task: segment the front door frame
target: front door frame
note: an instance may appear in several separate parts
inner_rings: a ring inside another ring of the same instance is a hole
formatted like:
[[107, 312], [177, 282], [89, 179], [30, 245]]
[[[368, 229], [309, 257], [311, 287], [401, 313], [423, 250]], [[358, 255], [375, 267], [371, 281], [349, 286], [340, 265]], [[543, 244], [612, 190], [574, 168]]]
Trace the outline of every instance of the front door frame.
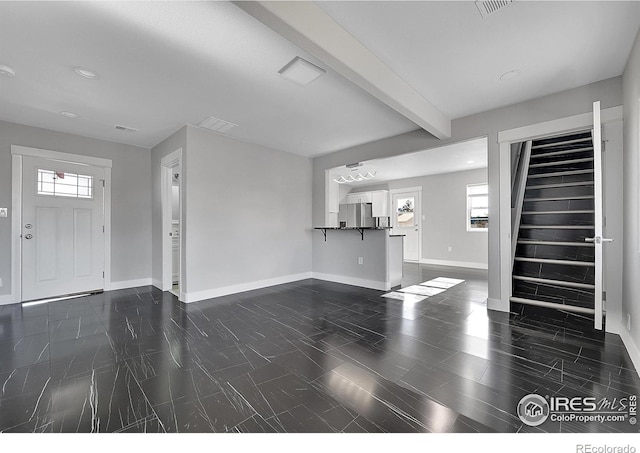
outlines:
[[105, 180], [103, 209], [105, 230], [104, 237], [104, 270], [105, 274], [104, 281], [104, 290], [111, 290], [111, 175], [112, 161], [108, 159], [28, 147], [17, 145], [11, 145], [12, 163], [12, 212], [11, 233], [12, 237], [11, 254], [12, 279], [11, 286], [11, 303], [22, 303], [22, 242], [21, 238], [22, 228], [22, 206], [23, 184], [22, 178], [23, 166], [23, 157], [25, 156], [55, 160], [79, 164], [85, 164], [103, 168]]
[[[499, 311], [509, 312], [510, 306], [510, 298], [512, 294], [511, 275], [512, 252], [511, 235], [511, 144], [528, 140], [533, 140], [537, 138], [583, 130], [593, 127], [593, 112], [581, 114], [559, 119], [498, 132], [499, 156], [499, 182], [500, 214], [499, 219], [500, 243], [500, 300], [488, 299], [488, 308]], [[601, 110], [601, 122], [605, 123], [623, 120], [623, 110], [622, 105]]]

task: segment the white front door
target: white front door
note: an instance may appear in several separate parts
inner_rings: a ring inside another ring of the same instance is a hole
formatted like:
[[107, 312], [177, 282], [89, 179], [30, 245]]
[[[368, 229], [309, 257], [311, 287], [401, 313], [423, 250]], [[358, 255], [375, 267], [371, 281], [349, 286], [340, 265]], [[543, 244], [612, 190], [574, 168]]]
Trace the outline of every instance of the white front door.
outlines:
[[404, 192], [394, 192], [392, 195], [392, 220], [393, 234], [404, 235], [404, 261], [419, 261], [421, 256], [420, 249], [420, 230], [421, 208], [420, 191], [415, 190]]
[[22, 217], [22, 300], [26, 301], [104, 289], [104, 169], [100, 167], [26, 156], [23, 158]]

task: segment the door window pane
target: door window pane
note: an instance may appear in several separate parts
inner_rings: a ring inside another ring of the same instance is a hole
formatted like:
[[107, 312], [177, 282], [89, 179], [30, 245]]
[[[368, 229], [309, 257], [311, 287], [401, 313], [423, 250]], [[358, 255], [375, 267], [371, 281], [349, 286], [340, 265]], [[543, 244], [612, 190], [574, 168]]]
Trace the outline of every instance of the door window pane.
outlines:
[[397, 226], [402, 227], [409, 227], [415, 225], [414, 213], [415, 201], [414, 197], [398, 197], [397, 200]]
[[82, 175], [60, 171], [37, 169], [37, 194], [40, 195], [89, 199], [93, 199], [93, 176], [87, 175]]

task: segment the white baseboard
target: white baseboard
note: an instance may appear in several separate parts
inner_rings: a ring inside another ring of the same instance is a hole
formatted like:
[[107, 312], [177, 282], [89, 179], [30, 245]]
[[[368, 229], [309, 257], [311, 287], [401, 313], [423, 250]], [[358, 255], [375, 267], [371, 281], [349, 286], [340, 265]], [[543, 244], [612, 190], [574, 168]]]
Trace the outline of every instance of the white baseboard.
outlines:
[[388, 282], [376, 281], [352, 277], [329, 274], [313, 272], [312, 274], [312, 278], [332, 282], [345, 284], [379, 290], [386, 291], [391, 289], [392, 285]]
[[162, 290], [162, 281], [158, 279], [153, 278], [151, 284], [158, 289]]
[[200, 291], [183, 293], [183, 302], [188, 303], [218, 297], [244, 292], [296, 281], [312, 278], [311, 272], [295, 274], [268, 279], [227, 286], [223, 287]]
[[488, 264], [484, 263], [468, 262], [454, 261], [446, 260], [424, 259], [425, 258], [418, 260], [422, 264], [431, 264], [436, 265], [457, 267], [488, 270]]
[[634, 340], [629, 332], [624, 326], [620, 325], [618, 329], [612, 329], [612, 333], [616, 333], [620, 336], [634, 365], [636, 372], [640, 377], [640, 349]]
[[13, 296], [12, 294], [8, 294], [6, 295], [0, 295], [0, 305], [6, 305], [14, 303]]
[[496, 311], [505, 312], [509, 312], [510, 307], [508, 302], [505, 307], [505, 305], [503, 301], [501, 299], [487, 298], [487, 309]]
[[143, 278], [145, 279], [140, 279], [124, 281], [111, 282], [107, 290], [116, 290], [125, 289], [143, 286], [147, 286], [152, 285], [152, 278]]

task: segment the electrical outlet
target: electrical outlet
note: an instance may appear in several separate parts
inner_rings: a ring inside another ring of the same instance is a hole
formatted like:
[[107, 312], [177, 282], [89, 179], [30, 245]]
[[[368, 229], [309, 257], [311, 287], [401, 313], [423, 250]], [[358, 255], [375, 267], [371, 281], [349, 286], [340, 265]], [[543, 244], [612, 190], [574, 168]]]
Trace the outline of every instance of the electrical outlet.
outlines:
[[448, 252], [452, 252], [452, 246], [448, 246]]
[[629, 314], [627, 314], [627, 330], [630, 331], [631, 331], [631, 315]]
[[0, 208], [0, 217], [7, 217], [8, 215], [8, 208]]
[[363, 257], [358, 257], [358, 264], [361, 265], [363, 264]]

